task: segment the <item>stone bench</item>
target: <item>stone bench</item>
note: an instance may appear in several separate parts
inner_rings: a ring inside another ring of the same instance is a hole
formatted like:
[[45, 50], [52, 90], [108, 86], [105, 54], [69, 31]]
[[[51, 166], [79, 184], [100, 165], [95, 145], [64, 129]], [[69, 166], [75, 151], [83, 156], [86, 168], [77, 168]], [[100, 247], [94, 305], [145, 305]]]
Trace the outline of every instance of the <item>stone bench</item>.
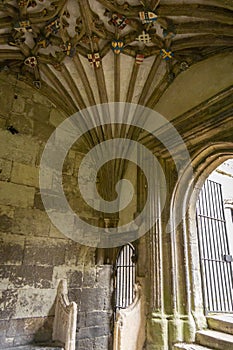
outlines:
[[74, 302], [69, 302], [68, 297], [68, 293], [67, 284], [66, 280], [61, 280], [58, 286], [56, 301], [54, 322], [53, 327], [53, 333], [52, 337], [53, 341], [58, 342], [64, 345], [64, 350], [75, 350], [76, 342], [77, 313], [77, 304]]
[[145, 338], [144, 328], [145, 330], [144, 302], [142, 296], [141, 287], [138, 282], [135, 286], [135, 295], [133, 303], [126, 308], [118, 311], [116, 315], [116, 320], [114, 326], [114, 339], [113, 350], [142, 350]]
[[49, 346], [33, 345], [25, 345], [23, 346], [19, 346], [7, 348], [4, 348], [4, 350], [14, 350], [12, 349], [17, 350], [64, 350], [64, 348], [59, 346]]
[[4, 348], [4, 350], [60, 350], [75, 350], [76, 340], [76, 334], [77, 312], [77, 304], [74, 302], [69, 303], [68, 297], [68, 293], [67, 284], [66, 280], [61, 280], [58, 286], [55, 305], [55, 314], [53, 326], [52, 342], [51, 345], [36, 344], [32, 344], [21, 346], [17, 346], [8, 348]]

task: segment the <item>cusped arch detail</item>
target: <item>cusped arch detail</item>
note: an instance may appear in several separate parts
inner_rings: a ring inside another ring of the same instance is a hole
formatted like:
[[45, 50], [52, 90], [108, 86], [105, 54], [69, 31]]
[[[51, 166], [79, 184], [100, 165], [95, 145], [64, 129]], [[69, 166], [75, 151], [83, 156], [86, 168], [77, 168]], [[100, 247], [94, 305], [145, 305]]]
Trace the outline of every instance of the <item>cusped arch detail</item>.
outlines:
[[[173, 243], [172, 248], [174, 257], [175, 271], [178, 275], [182, 270], [185, 277], [186, 299], [186, 310], [187, 314], [192, 316], [195, 321], [196, 329], [201, 329], [206, 327], [206, 320], [204, 314], [204, 307], [202, 291], [202, 285], [200, 269], [200, 263], [197, 232], [196, 217], [196, 203], [202, 186], [209, 175], [222, 163], [228, 159], [233, 158], [233, 142], [219, 142], [214, 144], [212, 143], [207, 145], [201, 149], [192, 156], [192, 175], [189, 167], [184, 169], [179, 182], [177, 182], [173, 190], [172, 199], [170, 205], [170, 226]], [[181, 238], [183, 245], [183, 261], [184, 263], [182, 267], [178, 266], [177, 261], [177, 247]], [[179, 298], [178, 287], [176, 284], [176, 289], [177, 299]]]

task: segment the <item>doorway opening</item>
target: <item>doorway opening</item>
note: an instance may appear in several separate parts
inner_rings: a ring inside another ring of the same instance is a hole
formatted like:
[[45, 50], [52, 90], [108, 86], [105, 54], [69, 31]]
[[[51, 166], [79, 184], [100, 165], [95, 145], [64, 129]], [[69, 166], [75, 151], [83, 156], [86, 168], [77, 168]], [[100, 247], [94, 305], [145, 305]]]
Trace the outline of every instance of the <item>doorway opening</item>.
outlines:
[[198, 238], [200, 257], [202, 280], [204, 302], [206, 314], [213, 312], [229, 313], [233, 313], [233, 160], [228, 160], [218, 167], [208, 178], [205, 182], [201, 190], [197, 203], [196, 211]]
[[132, 244], [128, 243], [120, 249], [116, 260], [116, 264], [115, 269], [116, 267], [115, 290], [115, 311], [127, 308], [133, 302], [134, 298], [134, 287], [136, 275], [135, 272], [136, 265], [135, 262], [135, 249]]

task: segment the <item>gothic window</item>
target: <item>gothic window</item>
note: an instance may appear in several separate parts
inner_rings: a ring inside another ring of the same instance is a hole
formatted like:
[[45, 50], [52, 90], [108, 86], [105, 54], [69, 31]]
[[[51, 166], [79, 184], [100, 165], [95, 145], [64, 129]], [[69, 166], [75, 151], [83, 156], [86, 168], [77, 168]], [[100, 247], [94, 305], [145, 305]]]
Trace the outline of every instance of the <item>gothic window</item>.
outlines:
[[127, 308], [133, 301], [134, 297], [135, 271], [135, 249], [132, 244], [127, 244], [121, 248], [118, 254], [116, 262], [116, 277], [115, 284], [116, 282], [115, 295], [116, 310]]

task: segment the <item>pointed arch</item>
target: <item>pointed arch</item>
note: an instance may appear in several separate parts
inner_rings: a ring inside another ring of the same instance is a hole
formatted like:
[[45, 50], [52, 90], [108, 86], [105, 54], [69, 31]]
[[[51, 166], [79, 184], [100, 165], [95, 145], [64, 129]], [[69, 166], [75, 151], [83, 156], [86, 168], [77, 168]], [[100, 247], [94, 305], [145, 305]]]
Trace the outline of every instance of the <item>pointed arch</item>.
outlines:
[[[233, 158], [233, 142], [219, 142], [208, 144], [192, 156], [192, 160], [193, 176], [190, 176], [189, 166], [184, 170], [179, 182], [177, 182], [174, 188], [172, 198], [170, 205], [170, 229], [172, 237], [172, 248], [175, 259], [175, 271], [176, 275], [183, 274], [185, 279], [183, 287], [187, 290], [182, 297], [186, 299], [181, 301], [186, 304], [186, 314], [195, 319], [196, 327], [199, 329], [205, 326], [204, 307], [202, 292], [202, 285], [200, 269], [200, 260], [198, 248], [198, 241], [196, 219], [196, 203], [202, 186], [209, 175], [215, 169], [222, 163], [228, 159]], [[179, 240], [182, 240], [183, 265], [178, 264], [177, 249]], [[174, 288], [176, 295], [175, 300], [179, 300], [179, 287], [176, 280], [174, 280], [175, 285]]]

